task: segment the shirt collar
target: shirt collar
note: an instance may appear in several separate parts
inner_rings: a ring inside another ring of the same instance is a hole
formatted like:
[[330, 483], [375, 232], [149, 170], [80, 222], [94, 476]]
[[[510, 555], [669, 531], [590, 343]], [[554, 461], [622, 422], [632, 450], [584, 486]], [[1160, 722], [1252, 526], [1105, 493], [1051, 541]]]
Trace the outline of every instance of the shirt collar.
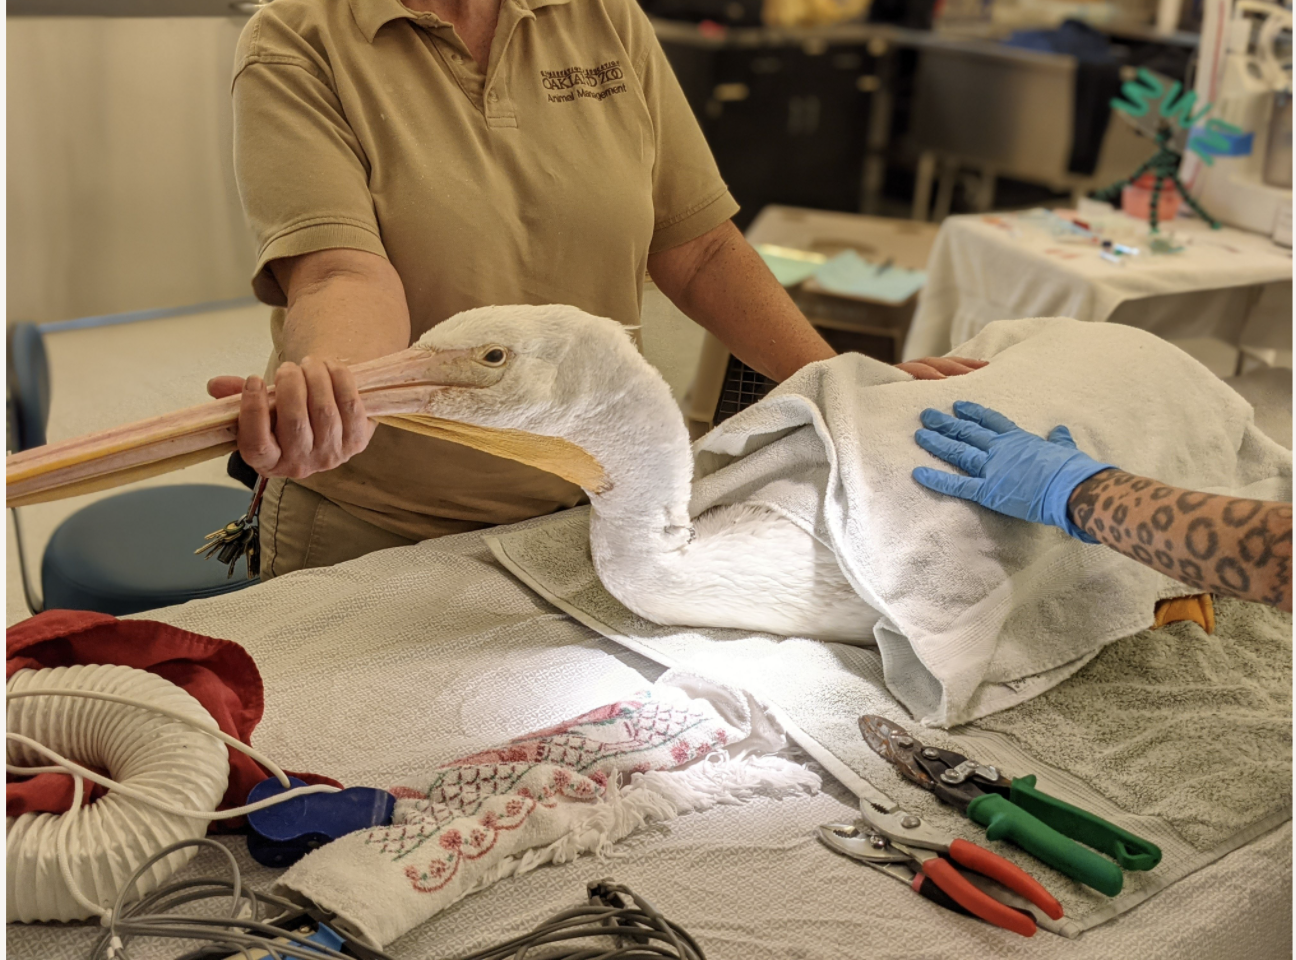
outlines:
[[[372, 43], [380, 28], [393, 20], [402, 18], [417, 21], [426, 21], [438, 25], [445, 22], [434, 14], [416, 12], [409, 9], [399, 0], [350, 0], [353, 17], [368, 42]], [[512, 2], [524, 10], [534, 11], [543, 7], [568, 3], [571, 0], [502, 0], [502, 2]]]
[[379, 29], [388, 22], [400, 18], [415, 20], [420, 19], [419, 15], [408, 9], [398, 0], [350, 0], [353, 16], [358, 26], [368, 42], [372, 43]]

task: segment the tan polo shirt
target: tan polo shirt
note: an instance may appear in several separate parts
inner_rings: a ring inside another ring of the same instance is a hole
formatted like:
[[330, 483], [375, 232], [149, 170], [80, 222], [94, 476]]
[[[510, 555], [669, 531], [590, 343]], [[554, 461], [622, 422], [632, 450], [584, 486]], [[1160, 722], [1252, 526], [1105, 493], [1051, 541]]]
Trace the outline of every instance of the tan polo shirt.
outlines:
[[[479, 68], [452, 26], [433, 14], [411, 12], [397, 0], [275, 0], [253, 15], [240, 40], [233, 86], [236, 172], [240, 193], [259, 248], [253, 288], [262, 301], [281, 308], [286, 299], [265, 264], [274, 259], [330, 248], [357, 248], [388, 257], [403, 280], [415, 338], [456, 312], [483, 305], [564, 303], [637, 325], [648, 254], [692, 240], [730, 218], [737, 210], [648, 21], [635, 0], [502, 0], [488, 67]], [[302, 482], [358, 517], [407, 537], [423, 538], [537, 516], [577, 502], [580, 490], [548, 473], [447, 443], [380, 426], [367, 450], [338, 469]], [[274, 367], [281, 361], [283, 310], [273, 315]]]

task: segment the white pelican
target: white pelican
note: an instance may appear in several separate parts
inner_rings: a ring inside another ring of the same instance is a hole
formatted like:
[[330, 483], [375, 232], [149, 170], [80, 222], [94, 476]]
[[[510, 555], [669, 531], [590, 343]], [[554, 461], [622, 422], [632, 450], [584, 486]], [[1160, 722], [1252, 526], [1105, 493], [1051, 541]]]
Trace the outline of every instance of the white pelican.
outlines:
[[[368, 412], [381, 422], [446, 438], [549, 470], [581, 485], [591, 500], [590, 545], [596, 571], [608, 591], [634, 613], [659, 624], [740, 629], [855, 643], [870, 641], [879, 614], [859, 597], [843, 574], [832, 550], [780, 514], [754, 504], [723, 505], [691, 518], [689, 504], [694, 465], [686, 425], [666, 382], [638, 352], [624, 326], [568, 306], [494, 306], [465, 311], [437, 325], [407, 351], [356, 368]], [[233, 445], [237, 397], [141, 424], [9, 458], [9, 502], [33, 502], [107, 486], [225, 452]]]
[[607, 590], [630, 610], [651, 621], [667, 625], [731, 628], [850, 642], [871, 641], [879, 614], [862, 600], [844, 576], [832, 550], [780, 514], [755, 504], [724, 505], [690, 518], [689, 504], [694, 465], [685, 421], [664, 379], [638, 352], [624, 326], [566, 306], [528, 307], [478, 308], [452, 317], [424, 335], [417, 346], [435, 351], [479, 351], [494, 346], [503, 351], [503, 376], [489, 387], [439, 390], [428, 400], [428, 414], [464, 425], [559, 438], [571, 447], [564, 470], [531, 457], [528, 461], [567, 476], [585, 489], [591, 501], [590, 546], [595, 569]]

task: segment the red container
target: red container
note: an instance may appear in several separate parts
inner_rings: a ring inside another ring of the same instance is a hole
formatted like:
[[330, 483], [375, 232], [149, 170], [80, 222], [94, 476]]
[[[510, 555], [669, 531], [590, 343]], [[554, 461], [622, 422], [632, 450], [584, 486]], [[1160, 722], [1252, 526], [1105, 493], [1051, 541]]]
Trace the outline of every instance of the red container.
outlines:
[[[1129, 215], [1144, 220], [1150, 220], [1150, 208], [1155, 180], [1155, 174], [1145, 173], [1132, 183], [1122, 189], [1122, 210]], [[1158, 205], [1158, 222], [1171, 221], [1177, 216], [1182, 198], [1173, 180], [1163, 178]]]

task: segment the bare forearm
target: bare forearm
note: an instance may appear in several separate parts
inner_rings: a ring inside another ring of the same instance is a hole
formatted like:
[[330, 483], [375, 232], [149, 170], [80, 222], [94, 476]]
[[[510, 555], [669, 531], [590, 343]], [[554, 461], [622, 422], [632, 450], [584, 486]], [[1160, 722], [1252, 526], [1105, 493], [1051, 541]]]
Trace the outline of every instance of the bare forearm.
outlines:
[[272, 414], [267, 383], [260, 377], [215, 377], [207, 386], [214, 398], [241, 394], [238, 427], [239, 451], [245, 462], [264, 477], [303, 478], [336, 467], [365, 448], [377, 425], [369, 419], [349, 365], [401, 351], [410, 343], [410, 321], [401, 280], [390, 263], [380, 256], [356, 250], [329, 250], [274, 261], [270, 267], [287, 299], [281, 362], [274, 371], [275, 407]]
[[391, 354], [409, 346], [411, 333], [410, 320], [402, 284], [392, 265], [380, 257], [358, 251], [325, 251], [289, 261], [275, 262], [274, 272], [288, 296], [283, 335], [284, 360], [298, 363], [307, 356], [353, 364]]
[[1106, 470], [1081, 483], [1070, 496], [1069, 511], [1074, 522], [1096, 539], [1123, 554], [1199, 590], [1271, 604], [1292, 611], [1291, 549], [1292, 545], [1292, 504], [1241, 499], [1176, 488], [1117, 470]]
[[730, 221], [696, 240], [649, 257], [649, 271], [659, 288], [689, 317], [716, 336], [745, 364], [780, 382], [808, 363], [836, 356], [834, 351], [813, 328], [744, 237]]

